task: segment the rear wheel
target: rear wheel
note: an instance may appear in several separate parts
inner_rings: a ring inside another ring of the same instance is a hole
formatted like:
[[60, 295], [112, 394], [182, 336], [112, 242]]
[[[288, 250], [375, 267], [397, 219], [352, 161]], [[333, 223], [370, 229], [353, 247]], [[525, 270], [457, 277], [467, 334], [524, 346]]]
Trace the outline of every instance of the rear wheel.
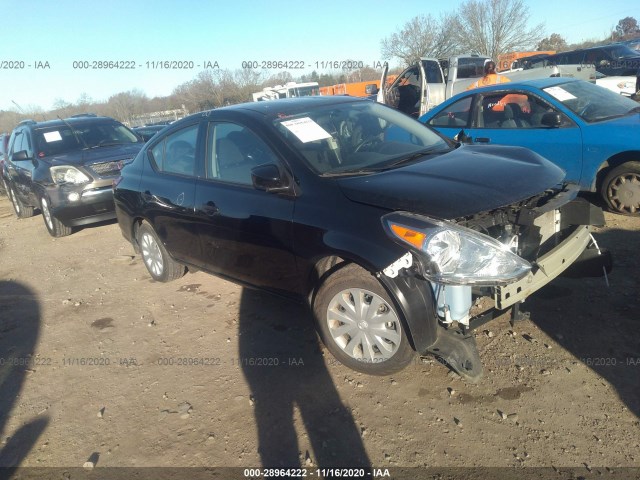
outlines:
[[51, 213], [49, 201], [46, 197], [42, 197], [40, 203], [43, 217], [45, 225], [47, 229], [51, 236], [56, 237], [61, 237], [66, 236], [72, 233], [72, 228], [64, 224]]
[[15, 213], [18, 218], [26, 218], [34, 216], [34, 207], [24, 205], [23, 203], [16, 194], [14, 187], [10, 185], [7, 185], [9, 189], [8, 193], [12, 203]]
[[403, 369], [412, 359], [414, 353], [406, 334], [395, 305], [379, 281], [368, 272], [354, 264], [350, 264], [332, 274], [320, 287], [316, 296], [313, 307], [317, 328], [324, 343], [336, 359], [353, 370], [372, 375], [387, 375]]
[[137, 239], [141, 252], [142, 258], [147, 269], [154, 280], [161, 282], [168, 282], [180, 278], [184, 275], [186, 270], [185, 266], [173, 260], [151, 226], [147, 223], [143, 223], [139, 228], [137, 234]]
[[602, 185], [602, 195], [609, 208], [615, 212], [628, 215], [640, 215], [640, 162], [636, 161], [632, 161], [623, 164], [611, 170], [605, 178]]

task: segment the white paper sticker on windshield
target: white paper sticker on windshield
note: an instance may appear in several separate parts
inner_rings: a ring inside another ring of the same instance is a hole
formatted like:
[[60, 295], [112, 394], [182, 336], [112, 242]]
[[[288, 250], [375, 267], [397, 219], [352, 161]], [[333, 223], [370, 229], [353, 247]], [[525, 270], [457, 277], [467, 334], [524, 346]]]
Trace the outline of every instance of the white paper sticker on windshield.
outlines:
[[313, 120], [307, 117], [297, 119], [283, 121], [282, 125], [292, 132], [298, 139], [304, 143], [330, 138], [332, 136]]
[[44, 137], [46, 142], [51, 143], [49, 142], [61, 141], [62, 139], [61, 135], [59, 131], [53, 131], [51, 132], [46, 132], [44, 133]]
[[563, 87], [554, 86], [556, 87], [550, 87], [543, 90], [557, 99], [562, 102], [569, 100], [575, 99], [576, 97], [562, 88]]

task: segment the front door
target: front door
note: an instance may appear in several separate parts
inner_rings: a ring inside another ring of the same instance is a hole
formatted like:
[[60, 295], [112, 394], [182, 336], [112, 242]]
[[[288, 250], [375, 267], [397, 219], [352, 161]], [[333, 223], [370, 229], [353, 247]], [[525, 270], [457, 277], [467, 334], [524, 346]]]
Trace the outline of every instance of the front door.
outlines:
[[276, 154], [257, 134], [245, 127], [232, 122], [210, 122], [208, 127], [204, 177], [196, 181], [195, 210], [202, 249], [201, 265], [209, 270], [255, 286], [278, 290], [292, 290], [297, 281], [297, 270], [292, 248], [292, 222], [294, 206], [294, 196], [281, 193], [271, 193], [255, 189], [252, 184], [251, 169], [259, 165], [272, 164], [283, 167]]

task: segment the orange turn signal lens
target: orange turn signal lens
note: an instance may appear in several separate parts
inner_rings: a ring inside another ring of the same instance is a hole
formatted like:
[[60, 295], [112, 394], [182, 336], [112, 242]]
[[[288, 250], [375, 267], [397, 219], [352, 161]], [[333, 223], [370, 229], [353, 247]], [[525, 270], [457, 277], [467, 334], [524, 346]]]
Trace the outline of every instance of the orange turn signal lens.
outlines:
[[426, 234], [422, 232], [410, 229], [406, 227], [391, 223], [390, 227], [394, 234], [402, 240], [414, 246], [419, 249], [421, 249], [423, 245], [426, 238]]

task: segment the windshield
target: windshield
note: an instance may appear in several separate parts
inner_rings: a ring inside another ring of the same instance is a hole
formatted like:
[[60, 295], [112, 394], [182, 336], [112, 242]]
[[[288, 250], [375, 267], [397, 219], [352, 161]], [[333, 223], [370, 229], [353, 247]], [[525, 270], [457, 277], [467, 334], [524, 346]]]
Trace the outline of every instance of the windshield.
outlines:
[[450, 150], [451, 145], [448, 141], [417, 121], [395, 110], [374, 102], [367, 101], [335, 105], [317, 108], [292, 116], [277, 119], [274, 123], [280, 133], [306, 160], [308, 164], [316, 173], [325, 175], [355, 173], [364, 173], [393, 167], [401, 162], [409, 162], [428, 154], [439, 153]]
[[74, 151], [113, 145], [138, 143], [138, 139], [134, 134], [121, 124], [114, 122], [92, 122], [88, 123], [79, 123], [71, 124], [72, 129], [65, 124], [36, 131], [37, 156], [41, 158], [53, 155], [58, 155]]
[[585, 81], [574, 81], [542, 89], [548, 94], [555, 98], [572, 111], [588, 122], [596, 122], [629, 114], [637, 111], [638, 103], [628, 98], [601, 87]]
[[614, 59], [633, 58], [638, 56], [638, 52], [634, 51], [629, 47], [625, 45], [620, 45], [610, 49], [610, 54]]

